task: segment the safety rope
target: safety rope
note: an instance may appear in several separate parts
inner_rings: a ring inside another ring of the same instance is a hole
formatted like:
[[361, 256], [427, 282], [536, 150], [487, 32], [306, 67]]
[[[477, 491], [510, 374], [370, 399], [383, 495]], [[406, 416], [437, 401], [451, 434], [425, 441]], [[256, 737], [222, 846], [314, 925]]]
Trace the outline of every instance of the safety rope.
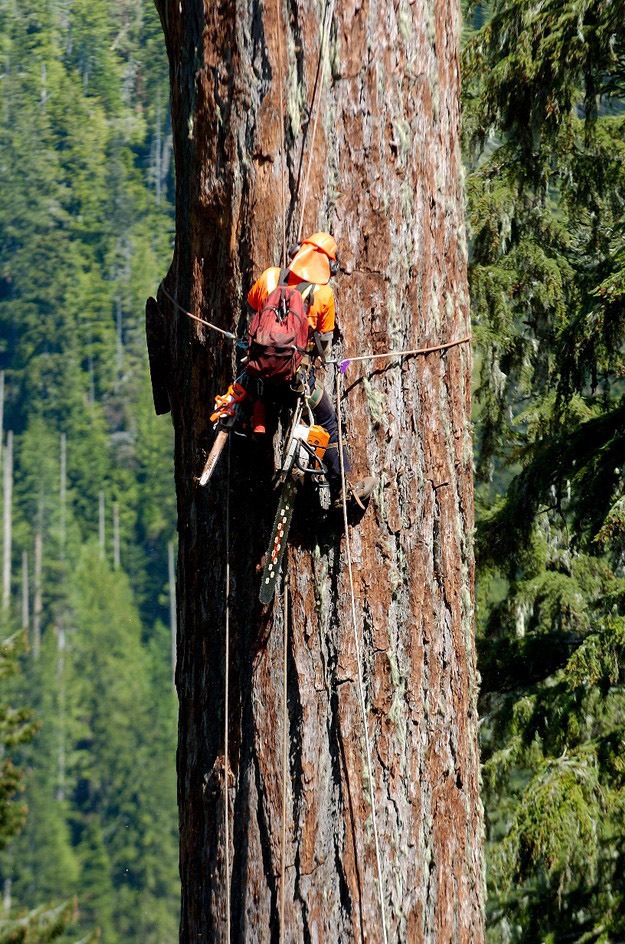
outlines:
[[[449, 349], [471, 341], [473, 335], [469, 334], [462, 338], [439, 345], [414, 349], [405, 349], [379, 353], [351, 356], [340, 359], [325, 359], [325, 365], [338, 365], [343, 374], [352, 363], [371, 360], [420, 355], [425, 355]], [[189, 317], [232, 340], [237, 340], [236, 334], [221, 328], [193, 314], [182, 307], [176, 301], [167, 291], [161, 282], [161, 288], [163, 292], [176, 308]]]
[[326, 364], [338, 364], [341, 373], [344, 374], [351, 363], [368, 360], [372, 360], [384, 358], [401, 357], [417, 355], [423, 355], [449, 349], [462, 344], [470, 342], [472, 338], [471, 333], [463, 338], [435, 346], [416, 349], [393, 351], [376, 354], [369, 354], [357, 356], [353, 356], [341, 359], [330, 359], [326, 360]]
[[384, 944], [388, 943], [381, 864], [380, 848], [377, 821], [373, 774], [364, 690], [361, 660], [361, 649], [358, 634], [351, 546], [347, 513], [347, 491], [343, 451], [341, 398], [342, 394], [342, 374], [336, 371], [338, 443], [342, 494], [342, 504], [345, 535], [345, 544], [350, 590], [353, 633], [356, 653], [358, 688], [363, 727], [371, 809], [371, 816], [374, 839], [382, 930]]
[[225, 840], [225, 875], [226, 897], [226, 942], [230, 942], [231, 904], [230, 853], [229, 796], [229, 674], [230, 652], [230, 481], [231, 439], [229, 435], [227, 453], [227, 473], [226, 500], [225, 553], [226, 557], [225, 572], [225, 640], [224, 709], [225, 718], [224, 723], [224, 818]]
[[282, 267], [286, 267], [286, 196], [285, 183], [286, 157], [285, 148], [283, 86], [282, 52], [281, 33], [281, 0], [276, 0], [277, 57], [278, 61], [279, 107], [281, 138], [281, 198], [282, 220]]
[[288, 554], [285, 558], [285, 579], [283, 616], [284, 620], [283, 637], [283, 715], [282, 719], [283, 729], [282, 758], [282, 824], [281, 847], [281, 874], [280, 897], [280, 944], [284, 944], [285, 936], [286, 862], [286, 831], [288, 753], [288, 717], [287, 694], [287, 663], [288, 641], [289, 599]]
[[179, 305], [179, 304], [168, 292], [165, 288], [163, 283], [161, 282], [160, 287], [165, 295], [179, 311], [196, 321], [206, 326], [228, 338], [236, 341], [238, 337], [234, 333], [221, 328], [193, 314]]
[[314, 153], [314, 146], [320, 109], [320, 100], [326, 73], [324, 58], [332, 20], [334, 14], [335, 0], [329, 0], [322, 26], [322, 35], [320, 43], [319, 60], [319, 66], [321, 70], [318, 83], [316, 81], [313, 93], [313, 99], [311, 105], [311, 112], [315, 112], [311, 141], [308, 150], [309, 155], [307, 169], [305, 177], [303, 194], [301, 202], [300, 220], [297, 235], [297, 243], [301, 242], [310, 174]]

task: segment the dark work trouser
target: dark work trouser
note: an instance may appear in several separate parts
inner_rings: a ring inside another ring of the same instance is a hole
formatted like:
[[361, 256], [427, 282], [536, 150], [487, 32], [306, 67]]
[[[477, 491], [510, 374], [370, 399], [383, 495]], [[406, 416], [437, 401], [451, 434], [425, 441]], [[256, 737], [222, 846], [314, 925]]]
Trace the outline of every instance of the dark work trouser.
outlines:
[[[338, 444], [338, 422], [335, 409], [325, 389], [320, 401], [313, 411], [314, 420], [329, 433], [330, 439], [323, 460], [327, 470], [326, 475], [332, 496], [335, 497], [340, 492], [341, 484], [341, 477]], [[351, 467], [345, 446], [343, 446], [344, 470], [347, 474]]]

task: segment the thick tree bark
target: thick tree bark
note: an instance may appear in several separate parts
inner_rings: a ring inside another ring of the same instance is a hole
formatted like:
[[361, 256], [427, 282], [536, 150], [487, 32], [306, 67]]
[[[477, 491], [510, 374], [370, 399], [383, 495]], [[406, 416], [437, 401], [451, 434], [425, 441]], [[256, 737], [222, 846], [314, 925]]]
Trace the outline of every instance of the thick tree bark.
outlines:
[[[281, 122], [287, 144], [289, 237], [296, 236], [301, 211], [302, 171], [311, 148], [312, 123], [307, 117], [320, 49], [322, 6], [311, 1], [158, 0], [170, 60], [177, 185], [177, 221], [174, 259], [157, 302], [148, 304], [148, 330], [157, 410], [171, 405], [176, 433], [176, 478], [180, 532], [178, 578], [179, 791], [183, 896], [181, 942], [226, 941], [224, 794], [224, 649], [226, 557], [231, 565], [231, 653], [229, 811], [231, 826], [231, 941], [280, 941], [279, 917], [282, 821], [282, 601], [264, 611], [258, 602], [259, 565], [275, 508], [267, 473], [246, 443], [234, 443], [232, 449], [206, 490], [195, 484], [212, 437], [208, 418], [214, 395], [231, 380], [232, 344], [187, 317], [168, 300], [225, 328], [235, 330], [251, 280], [281, 255]], [[482, 942], [482, 820], [479, 800], [473, 618], [470, 350], [467, 344], [423, 357], [355, 364], [347, 371], [342, 405], [355, 472], [380, 476], [374, 502], [352, 530], [357, 628], [361, 644], [388, 941], [396, 942]], [[459, 140], [458, 9], [455, 0], [386, 3], [345, 0], [336, 4], [328, 46], [331, 70], [323, 88], [303, 230], [329, 229], [338, 240], [344, 272], [336, 282], [344, 354], [434, 346], [469, 333]], [[289, 749], [284, 940], [291, 942], [382, 942], [383, 936], [343, 527], [300, 495], [288, 558], [291, 593], [288, 654], [288, 723]], [[285, 115], [279, 115], [277, 28], [282, 30]]]

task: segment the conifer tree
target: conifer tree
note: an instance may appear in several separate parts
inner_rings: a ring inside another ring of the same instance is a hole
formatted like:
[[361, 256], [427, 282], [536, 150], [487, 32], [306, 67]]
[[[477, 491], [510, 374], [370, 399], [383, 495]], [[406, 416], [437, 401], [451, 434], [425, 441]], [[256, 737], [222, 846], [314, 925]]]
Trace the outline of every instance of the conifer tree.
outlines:
[[[348, 7], [299, 1], [288, 6], [158, 2], [170, 58], [177, 189], [176, 253], [159, 299], [147, 302], [156, 407], [174, 414], [179, 522], [178, 596], [179, 786], [183, 899], [181, 942], [279, 940], [383, 941], [386, 915], [388, 941], [481, 942], [481, 863], [472, 631], [470, 357], [465, 344], [443, 355], [352, 372], [344, 399], [356, 473], [371, 463], [380, 480], [376, 501], [353, 534], [358, 560], [355, 579], [356, 632], [364, 643], [361, 667], [354, 640], [344, 534], [340, 525], [301, 512], [289, 553], [291, 616], [288, 635], [288, 733], [281, 722], [284, 621], [281, 599], [263, 611], [258, 602], [258, 568], [275, 509], [269, 472], [251, 468], [250, 450], [234, 445], [230, 477], [224, 465], [206, 492], [196, 482], [211, 441], [211, 399], [232, 379], [232, 348], [185, 315], [183, 309], [231, 331], [238, 326], [251, 279], [281, 258], [281, 175], [287, 185], [286, 234], [296, 238], [301, 215], [306, 232], [331, 228], [340, 245], [345, 273], [339, 284], [341, 325], [347, 353], [419, 347], [460, 339], [467, 334], [458, 129], [457, 9], [453, 3]], [[315, 113], [309, 112], [319, 54], [321, 75], [331, 62], [314, 142]], [[225, 609], [231, 605], [232, 690], [225, 706]], [[365, 723], [371, 732], [372, 770], [368, 770], [357, 680], [363, 670]], [[284, 734], [288, 735], [286, 823], [283, 817], [280, 748]], [[310, 193], [303, 213], [303, 181], [311, 155]], [[280, 880], [282, 828], [287, 848], [284, 878]], [[225, 728], [233, 744], [228, 765], [225, 760]], [[225, 587], [226, 560], [232, 572], [231, 597]], [[375, 821], [381, 842], [376, 862]], [[285, 108], [279, 106], [282, 73]]]
[[[11, 760], [19, 746], [29, 742], [34, 736], [38, 723], [27, 708], [14, 708], [3, 702], [0, 707], [0, 853], [22, 828], [27, 812], [26, 807], [16, 795], [23, 775]], [[76, 918], [76, 903], [70, 900], [51, 908], [44, 906], [14, 912], [11, 908], [11, 894], [8, 890], [10, 880], [0, 865], [0, 878], [4, 880], [3, 912], [0, 916], [0, 944], [45, 944], [62, 936]], [[15, 635], [3, 640], [0, 649], [0, 680], [5, 696], [9, 687], [8, 680], [19, 673], [18, 657], [24, 646], [23, 635]], [[96, 938], [96, 934], [90, 934], [78, 944], [92, 944]]]
[[[174, 529], [169, 428], [148, 413], [149, 381], [144, 353], [143, 298], [155, 286], [166, 259], [171, 225], [171, 174], [167, 173], [171, 137], [167, 107], [167, 66], [156, 12], [149, 0], [18, 1], [0, 6], [0, 363], [5, 381], [3, 428], [14, 429], [15, 475], [12, 570], [13, 600], [18, 601], [19, 564], [25, 551], [33, 555], [37, 652], [23, 656], [25, 677], [19, 700], [34, 706], [43, 728], [32, 743], [19, 748], [31, 816], [2, 861], [16, 910], [28, 911], [37, 903], [79, 893], [82, 933], [99, 925], [106, 940], [170, 942], [174, 939], [177, 915], [174, 782], [172, 768], [175, 717], [170, 678], [170, 646], [162, 631], [167, 617], [167, 545]], [[98, 531], [98, 493], [104, 493], [109, 516], [118, 505], [120, 571], [113, 579], [110, 545], [107, 560], [86, 572]], [[124, 700], [109, 672], [114, 671], [143, 696], [140, 706]], [[108, 608], [88, 582], [99, 580], [119, 605]], [[109, 683], [96, 708], [91, 695], [101, 691], [95, 668], [109, 673]], [[87, 785], [103, 785], [92, 808], [85, 808]], [[103, 638], [108, 639], [110, 662], [98, 658]], [[159, 141], [159, 178], [154, 177], [154, 149]], [[19, 614], [13, 606], [6, 618], [11, 626]], [[60, 493], [62, 453], [65, 467], [63, 498]], [[6, 933], [23, 934], [16, 925]]]
[[[8, 751], [32, 739], [37, 726], [27, 708], [15, 709], [3, 701], [0, 707], [1, 764], [0, 769], [0, 848], [6, 847], [8, 841], [22, 826], [26, 812], [25, 806], [16, 801], [15, 796], [22, 776], [9, 756]], [[17, 662], [20, 640], [17, 635], [3, 640], [0, 652], [0, 678], [6, 691], [6, 680], [18, 672]]]
[[468, 43], [466, 54], [466, 133], [474, 165], [469, 183], [472, 235], [471, 293], [480, 342], [479, 471], [485, 480], [495, 471], [494, 485], [481, 487], [480, 546], [483, 628], [480, 646], [492, 941], [608, 941], [622, 937], [623, 778], [618, 746], [623, 736], [623, 682], [622, 466], [623, 428], [622, 386], [624, 307], [622, 198], [625, 191], [622, 94], [625, 62], [621, 30], [622, 3], [553, 3], [539, 8], [519, 0], [494, 5], [489, 21]]

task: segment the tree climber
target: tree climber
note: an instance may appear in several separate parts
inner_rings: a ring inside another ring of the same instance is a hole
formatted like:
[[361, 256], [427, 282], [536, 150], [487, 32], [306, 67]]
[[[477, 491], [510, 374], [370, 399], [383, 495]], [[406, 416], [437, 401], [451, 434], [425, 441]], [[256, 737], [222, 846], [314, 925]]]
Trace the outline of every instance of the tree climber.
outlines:
[[[323, 362], [331, 347], [335, 325], [335, 299], [328, 280], [339, 272], [338, 248], [334, 238], [329, 233], [317, 232], [290, 250], [288, 267], [284, 270], [274, 266], [266, 269], [250, 289], [247, 300], [251, 314], [261, 312], [270, 295], [280, 284], [295, 288], [302, 294], [308, 321], [307, 350], [311, 364], [318, 357]], [[338, 451], [338, 423], [334, 407], [311, 365], [309, 373], [308, 401], [316, 422], [325, 428], [330, 437], [324, 459], [332, 503], [338, 506], [342, 501], [340, 461]], [[277, 418], [273, 415], [268, 423], [265, 409], [268, 402], [262, 393], [255, 401], [251, 427], [256, 435], [274, 431]], [[355, 483], [347, 482], [347, 499], [353, 499], [359, 504], [369, 497], [377, 481], [374, 476], [368, 476]], [[351, 471], [345, 448], [343, 454], [345, 472]]]

